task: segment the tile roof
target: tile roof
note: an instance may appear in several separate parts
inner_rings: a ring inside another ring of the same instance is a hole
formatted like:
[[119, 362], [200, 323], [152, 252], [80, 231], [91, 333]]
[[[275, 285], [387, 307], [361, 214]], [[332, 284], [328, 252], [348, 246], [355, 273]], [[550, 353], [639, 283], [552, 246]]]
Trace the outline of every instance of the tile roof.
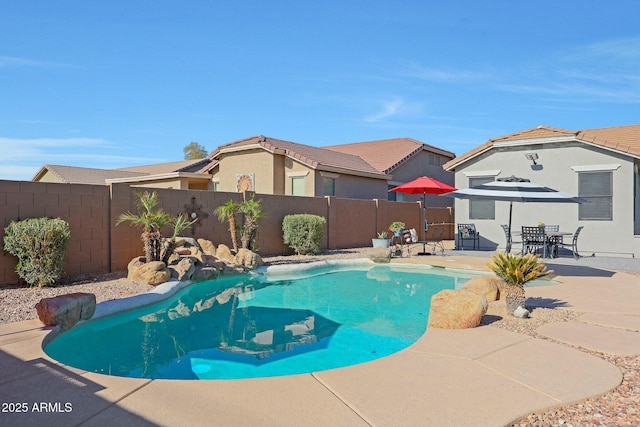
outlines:
[[136, 172], [147, 174], [160, 174], [176, 172], [192, 172], [200, 169], [210, 161], [206, 158], [203, 159], [187, 160], [157, 164], [120, 168], [116, 170]]
[[361, 158], [378, 170], [388, 174], [398, 167], [414, 155], [424, 150], [443, 155], [451, 158], [456, 157], [454, 153], [431, 146], [410, 138], [406, 137], [401, 138], [346, 144], [323, 147], [324, 148], [346, 154], [354, 155]]
[[105, 185], [105, 180], [121, 179], [155, 175], [159, 175], [178, 172], [191, 172], [199, 169], [210, 161], [206, 159], [202, 159], [173, 162], [159, 164], [131, 167], [116, 169], [103, 169], [56, 165], [43, 165], [37, 173], [33, 176], [32, 181], [38, 181], [47, 172], [54, 175], [63, 183]]
[[62, 183], [79, 184], [105, 185], [105, 180], [110, 179], [125, 178], [149, 175], [144, 173], [110, 169], [100, 169], [69, 166], [55, 165], [44, 165], [36, 174], [31, 181], [38, 181], [47, 171], [57, 177]]
[[540, 126], [499, 137], [492, 138], [487, 142], [459, 156], [443, 165], [446, 170], [450, 170], [481, 153], [492, 149], [497, 143], [521, 141], [525, 141], [535, 139], [558, 138], [568, 139], [592, 144], [610, 149], [624, 154], [628, 154], [636, 157], [640, 157], [640, 124], [632, 125], [574, 131], [546, 126]]
[[578, 132], [577, 138], [581, 140], [612, 149], [623, 153], [627, 153], [636, 156], [640, 156], [640, 124], [635, 125], [623, 126], [605, 128], [589, 129]]
[[205, 172], [213, 168], [220, 155], [225, 152], [232, 151], [237, 151], [248, 148], [254, 147], [260, 147], [272, 153], [280, 151], [286, 156], [296, 160], [314, 169], [325, 170], [345, 170], [356, 174], [377, 177], [381, 179], [388, 179], [388, 176], [383, 172], [377, 169], [358, 156], [350, 154], [341, 153], [330, 149], [315, 147], [258, 135], [245, 139], [222, 145], [209, 155], [209, 159], [213, 161], [199, 172]]

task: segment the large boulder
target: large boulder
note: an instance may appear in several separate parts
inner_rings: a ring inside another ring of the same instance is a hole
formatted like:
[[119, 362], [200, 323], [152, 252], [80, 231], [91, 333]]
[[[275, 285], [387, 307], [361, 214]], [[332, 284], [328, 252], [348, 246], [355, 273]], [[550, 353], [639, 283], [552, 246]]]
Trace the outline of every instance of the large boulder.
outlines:
[[95, 312], [96, 306], [96, 298], [94, 294], [88, 293], [73, 293], [49, 298], [45, 298], [40, 300], [36, 307], [39, 318], [45, 326], [58, 326], [63, 330], [69, 329], [80, 320], [87, 320], [91, 318]]
[[220, 273], [220, 270], [214, 267], [202, 266], [197, 265], [191, 277], [191, 281], [199, 282], [214, 279], [218, 277]]
[[464, 290], [443, 290], [432, 296], [428, 323], [428, 327], [446, 329], [463, 329], [477, 327], [488, 308], [488, 302], [484, 295], [480, 295]]
[[190, 252], [190, 256], [194, 258], [197, 262], [201, 264], [205, 264], [206, 260], [205, 261], [206, 256], [204, 252], [198, 247], [193, 246], [189, 248]]
[[136, 257], [128, 264], [128, 274], [127, 278], [131, 281], [138, 284], [146, 284], [156, 286], [169, 280], [171, 276], [171, 274], [165, 263], [160, 261], [144, 262], [144, 257]]
[[171, 275], [171, 278], [176, 279], [179, 281], [185, 281], [190, 280], [196, 268], [196, 259], [192, 257], [182, 257], [177, 263], [173, 264], [168, 267]]
[[215, 256], [216, 252], [216, 247], [211, 241], [204, 239], [198, 239], [197, 241], [203, 251], [206, 255]]
[[228, 246], [223, 244], [219, 244], [216, 250], [215, 257], [227, 263], [234, 263], [234, 256]]
[[500, 299], [500, 293], [504, 286], [504, 280], [496, 276], [477, 276], [463, 284], [462, 289], [474, 293], [485, 296], [488, 302], [492, 302]]
[[241, 265], [249, 269], [254, 269], [258, 266], [263, 265], [263, 261], [261, 257], [256, 253], [250, 250], [244, 248], [240, 248], [238, 252], [234, 258], [233, 263], [239, 265]]
[[367, 255], [370, 260], [376, 263], [390, 263], [392, 251], [391, 248], [379, 248], [374, 248], [367, 251]]

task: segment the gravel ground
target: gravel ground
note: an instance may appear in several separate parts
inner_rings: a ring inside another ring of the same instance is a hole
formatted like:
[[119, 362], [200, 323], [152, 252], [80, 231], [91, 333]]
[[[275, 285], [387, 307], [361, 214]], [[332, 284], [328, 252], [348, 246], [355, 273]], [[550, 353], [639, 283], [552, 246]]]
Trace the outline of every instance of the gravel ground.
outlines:
[[[512, 427], [542, 427], [557, 426], [572, 427], [609, 426], [640, 426], [640, 355], [626, 357], [597, 352], [578, 347], [574, 348], [603, 359], [618, 367], [623, 374], [623, 381], [618, 387], [602, 396], [544, 412], [537, 412], [529, 415], [514, 423]], [[0, 324], [38, 318], [35, 307], [40, 299], [75, 292], [87, 292], [94, 293], [98, 302], [106, 301], [146, 292], [153, 288], [150, 286], [133, 284], [126, 279], [126, 271], [87, 277], [55, 287], [39, 288], [17, 287], [0, 288]], [[537, 328], [546, 323], [571, 321], [581, 314], [567, 309], [534, 308], [530, 319], [525, 320], [502, 316], [504, 306], [502, 302], [491, 303], [488, 313], [483, 320], [483, 324], [501, 328], [543, 339], [549, 339], [536, 333]], [[319, 256], [294, 256], [265, 258], [265, 262], [271, 265], [296, 262], [309, 262], [327, 259], [361, 258], [367, 248], [331, 251]], [[629, 272], [632, 274], [640, 276], [639, 272]]]

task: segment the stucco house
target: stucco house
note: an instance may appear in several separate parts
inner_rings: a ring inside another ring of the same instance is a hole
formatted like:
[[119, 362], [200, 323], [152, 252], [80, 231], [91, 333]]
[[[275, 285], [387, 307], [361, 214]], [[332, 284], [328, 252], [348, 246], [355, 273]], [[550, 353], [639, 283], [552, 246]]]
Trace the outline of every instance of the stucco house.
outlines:
[[[578, 226], [584, 226], [579, 238], [578, 246], [581, 256], [621, 256], [640, 257], [640, 125], [622, 126], [574, 131], [546, 126], [541, 126], [494, 138], [482, 145], [446, 163], [444, 169], [455, 173], [455, 187], [465, 188], [512, 175], [529, 179], [535, 183], [587, 199], [584, 204], [513, 203], [513, 230], [519, 230], [522, 225], [558, 224], [563, 231], [575, 231]], [[505, 249], [505, 235], [500, 225], [508, 222], [509, 202], [475, 201], [455, 199], [455, 217], [457, 223], [475, 223], [482, 237], [481, 247]]]
[[[451, 185], [454, 179], [453, 173], [443, 170], [442, 165], [455, 157], [454, 153], [408, 138], [400, 138], [323, 147], [316, 147], [259, 135], [219, 146], [207, 158], [118, 169], [101, 169], [54, 165], [43, 165], [31, 181], [104, 185], [114, 183], [119, 183], [144, 187], [218, 191], [227, 192], [253, 191], [260, 194], [289, 195], [313, 197], [334, 196], [342, 198], [406, 201], [418, 201], [420, 197], [387, 191], [392, 188], [421, 176], [426, 175]], [[427, 204], [431, 207], [449, 207], [453, 205], [453, 200], [428, 195]]]
[[212, 190], [210, 176], [197, 172], [209, 163], [208, 159], [198, 159], [116, 169], [104, 169], [44, 164], [33, 177], [32, 182], [51, 182], [58, 183], [104, 185], [111, 183], [124, 183], [132, 185], [145, 187], [202, 190]]
[[[446, 183], [453, 185], [453, 174], [442, 169], [442, 165], [455, 157], [454, 153], [408, 138], [400, 138], [322, 147], [316, 147], [259, 135], [220, 146], [209, 155], [210, 163], [200, 171], [211, 174], [216, 191], [236, 191], [249, 190], [264, 194], [292, 195], [315, 197], [330, 196], [363, 199], [419, 200], [417, 197], [388, 192], [389, 189], [423, 175], [427, 175]], [[438, 207], [452, 206], [452, 201], [442, 198], [433, 197], [428, 199], [429, 206]]]

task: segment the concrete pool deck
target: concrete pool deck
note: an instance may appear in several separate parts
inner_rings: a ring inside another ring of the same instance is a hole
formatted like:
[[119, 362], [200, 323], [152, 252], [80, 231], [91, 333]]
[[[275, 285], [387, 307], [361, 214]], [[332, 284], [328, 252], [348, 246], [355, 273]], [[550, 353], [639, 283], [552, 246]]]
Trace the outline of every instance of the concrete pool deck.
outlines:
[[[130, 379], [85, 372], [59, 364], [44, 354], [40, 343], [50, 331], [37, 320], [0, 325], [0, 425], [25, 426], [179, 425], [306, 426], [398, 426], [502, 426], [535, 411], [564, 405], [606, 393], [620, 383], [622, 376], [617, 367], [599, 358], [561, 343], [621, 355], [640, 354], [640, 317], [636, 306], [640, 296], [640, 281], [637, 277], [580, 261], [552, 267], [560, 284], [527, 288], [527, 297], [550, 307], [563, 307], [584, 313], [576, 321], [543, 325], [538, 332], [560, 343], [514, 333], [490, 325], [467, 330], [429, 330], [412, 347], [388, 357], [360, 365], [296, 376], [241, 380], [187, 381]], [[471, 256], [449, 251], [445, 256], [412, 257], [393, 261], [430, 264], [459, 269], [485, 269], [486, 255]]]

